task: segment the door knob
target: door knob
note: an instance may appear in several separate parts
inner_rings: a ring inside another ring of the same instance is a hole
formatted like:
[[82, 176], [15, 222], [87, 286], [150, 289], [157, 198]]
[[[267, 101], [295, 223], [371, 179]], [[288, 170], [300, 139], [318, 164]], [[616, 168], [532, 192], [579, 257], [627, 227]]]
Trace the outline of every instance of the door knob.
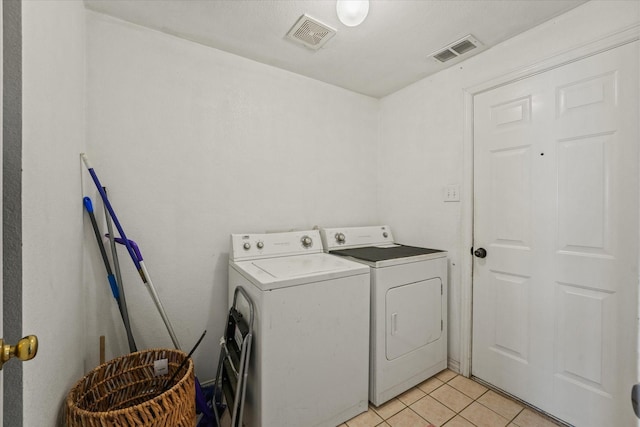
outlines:
[[487, 255], [487, 251], [483, 248], [479, 248], [474, 251], [474, 255], [479, 258], [485, 258]]
[[38, 345], [38, 338], [34, 335], [30, 335], [23, 338], [14, 346], [4, 343], [4, 340], [0, 338], [0, 371], [2, 368], [3, 364], [13, 357], [16, 357], [22, 361], [30, 360], [36, 356]]

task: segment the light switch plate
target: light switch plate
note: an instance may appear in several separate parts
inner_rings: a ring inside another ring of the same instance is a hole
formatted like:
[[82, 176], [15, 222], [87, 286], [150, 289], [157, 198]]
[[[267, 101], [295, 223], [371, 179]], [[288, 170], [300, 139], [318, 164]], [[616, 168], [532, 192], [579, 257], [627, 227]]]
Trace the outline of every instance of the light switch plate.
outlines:
[[460, 200], [460, 185], [458, 184], [454, 184], [452, 185], [448, 185], [444, 187], [444, 195], [443, 200], [446, 202], [459, 202]]

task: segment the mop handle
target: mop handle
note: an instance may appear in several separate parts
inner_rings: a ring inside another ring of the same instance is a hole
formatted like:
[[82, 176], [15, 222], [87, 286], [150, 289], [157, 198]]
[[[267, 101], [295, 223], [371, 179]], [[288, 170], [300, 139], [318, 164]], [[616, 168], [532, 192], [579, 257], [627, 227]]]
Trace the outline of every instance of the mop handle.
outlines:
[[105, 268], [106, 268], [107, 276], [114, 298], [120, 303], [119, 298], [119, 292], [118, 287], [109, 262], [107, 256], [106, 251], [102, 243], [100, 233], [95, 216], [93, 207], [91, 199], [88, 197], [83, 197], [83, 204], [89, 215], [94, 233], [98, 244]]
[[171, 339], [176, 349], [180, 350], [181, 348], [176, 335], [173, 329], [165, 310], [159, 297], [151, 280], [148, 272], [144, 263], [145, 262], [140, 262], [142, 273], [147, 279], [145, 283], [150, 294], [164, 322]]
[[[128, 240], [128, 241], [134, 252], [139, 262], [143, 261], [143, 258], [138, 246], [136, 242], [132, 240]], [[125, 241], [121, 238], [115, 237], [114, 240], [117, 244], [125, 245]], [[105, 234], [105, 237], [110, 238], [110, 234]]]
[[125, 245], [129, 254], [132, 259], [137, 270], [142, 276], [142, 270], [139, 262], [126, 236], [122, 227], [100, 182], [88, 158], [85, 153], [81, 153], [81, 157], [92, 178], [105, 205], [122, 239], [124, 239]]
[[178, 349], [180, 349], [180, 345], [159, 297], [152, 282], [149, 274], [143, 261], [142, 255], [136, 242], [132, 240], [125, 241], [125, 239], [119, 238], [115, 238], [114, 241], [119, 244], [123, 244], [128, 243], [133, 249], [136, 254], [138, 260], [141, 267], [141, 272], [140, 274], [150, 294], [164, 322], [174, 345]]

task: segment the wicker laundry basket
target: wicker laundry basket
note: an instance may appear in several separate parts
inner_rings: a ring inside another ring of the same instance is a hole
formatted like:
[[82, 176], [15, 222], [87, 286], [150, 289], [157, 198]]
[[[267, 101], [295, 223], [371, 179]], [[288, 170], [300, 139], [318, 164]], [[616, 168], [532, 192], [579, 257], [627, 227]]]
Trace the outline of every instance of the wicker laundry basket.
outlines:
[[[156, 427], [176, 426], [193, 427], [196, 421], [194, 369], [192, 359], [187, 361], [170, 385], [168, 382], [187, 356], [183, 351], [168, 349], [152, 349], [129, 354], [112, 360], [99, 366], [85, 376], [71, 389], [66, 399], [66, 426], [71, 427], [142, 426]], [[161, 359], [168, 359], [168, 374], [160, 376], [154, 376], [154, 362]]]

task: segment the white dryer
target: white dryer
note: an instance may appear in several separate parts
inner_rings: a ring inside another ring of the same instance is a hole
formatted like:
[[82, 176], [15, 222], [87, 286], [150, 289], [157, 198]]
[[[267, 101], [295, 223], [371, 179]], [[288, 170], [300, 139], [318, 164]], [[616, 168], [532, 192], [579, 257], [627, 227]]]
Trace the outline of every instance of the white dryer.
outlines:
[[371, 269], [371, 318], [369, 400], [378, 406], [434, 375], [447, 367], [447, 252], [440, 250], [395, 244], [389, 226], [372, 226], [368, 227], [329, 228], [320, 229], [325, 251], [368, 265]]
[[[229, 297], [233, 297], [235, 286], [242, 285], [255, 304], [255, 314], [252, 352], [250, 356], [244, 415], [245, 425], [252, 427], [310, 427], [319, 426], [334, 427], [367, 410], [368, 385], [370, 272], [368, 266], [323, 253], [319, 230], [266, 234], [232, 234], [229, 270]], [[246, 308], [239, 302], [240, 311], [247, 315]]]

